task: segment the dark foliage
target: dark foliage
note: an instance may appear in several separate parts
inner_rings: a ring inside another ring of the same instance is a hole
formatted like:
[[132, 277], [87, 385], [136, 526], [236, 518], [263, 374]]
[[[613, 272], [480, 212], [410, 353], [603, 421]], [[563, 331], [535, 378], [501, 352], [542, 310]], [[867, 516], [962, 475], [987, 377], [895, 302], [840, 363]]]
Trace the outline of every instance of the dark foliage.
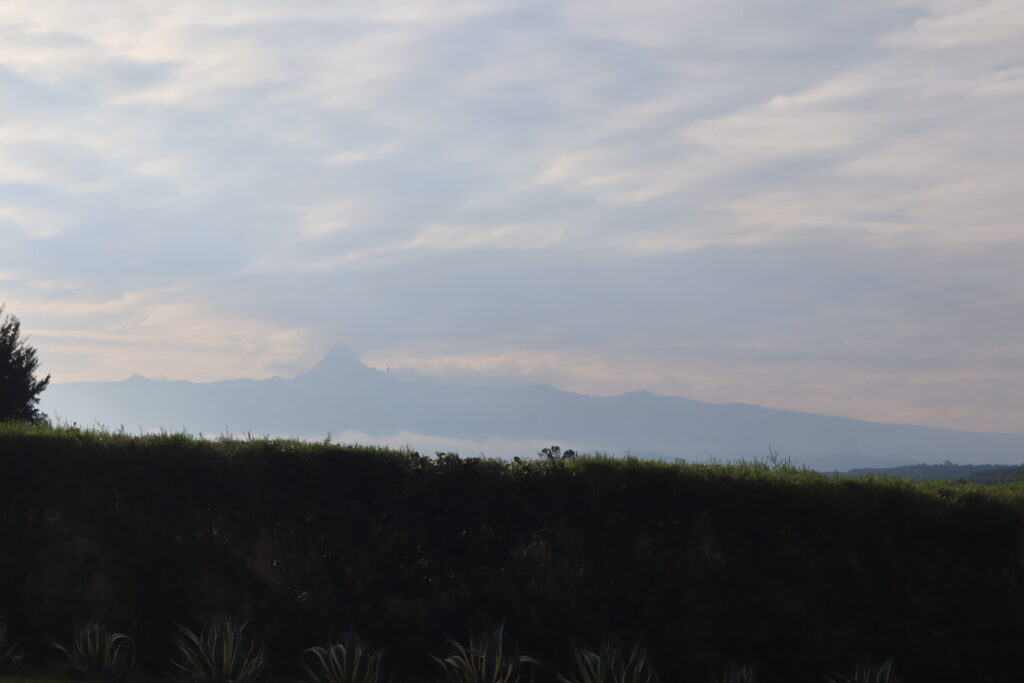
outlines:
[[553, 446], [542, 448], [538, 455], [546, 460], [554, 462], [574, 459], [577, 455], [576, 451], [569, 449], [562, 453], [560, 446], [554, 445]]
[[177, 652], [172, 664], [176, 671], [178, 678], [189, 683], [253, 683], [259, 680], [264, 672], [266, 660], [264, 647], [248, 634], [248, 623], [222, 613], [207, 623], [198, 634], [182, 626], [175, 642]]
[[110, 632], [100, 620], [93, 619], [77, 627], [69, 648], [57, 643], [52, 643], [62, 655], [61, 667], [68, 675], [92, 681], [104, 681], [113, 682], [122, 681], [130, 672], [135, 662], [132, 639], [123, 633]]
[[590, 650], [582, 648], [574, 648], [574, 666], [569, 675], [559, 675], [559, 683], [658, 683], [658, 678], [647, 659], [644, 648], [637, 642], [630, 651], [624, 651], [607, 641], [599, 650]]
[[341, 639], [328, 643], [326, 647], [316, 646], [304, 650], [300, 655], [304, 675], [301, 680], [305, 683], [379, 683], [383, 680], [382, 667], [382, 651], [372, 652], [353, 632], [349, 632]]
[[568, 672], [570, 643], [642, 642], [663, 680], [712, 681], [731, 662], [749, 664], [763, 681], [810, 682], [891, 657], [904, 682], [1019, 681], [1024, 618], [1024, 484], [987, 487], [877, 479], [846, 479], [765, 464], [683, 465], [580, 456], [567, 461], [544, 458], [514, 463], [268, 440], [210, 442], [178, 434], [143, 437], [13, 425], [0, 428], [0, 601], [29, 657], [45, 660], [47, 636], [69, 627], [81, 614], [101, 614], [132, 632], [145, 670], [162, 673], [173, 656], [174, 623], [197, 623], [228, 610], [252, 622], [252, 636], [266, 642], [267, 668], [284, 676], [301, 674], [296, 654], [336, 628], [350, 627], [386, 649], [397, 679], [416, 680], [438, 674], [424, 654], [446, 652], [448, 638], [479, 632], [504, 621], [527, 653]]
[[39, 396], [51, 380], [49, 375], [40, 381], [34, 377], [39, 364], [35, 349], [27, 345], [20, 333], [20, 323], [17, 318], [4, 312], [4, 306], [0, 304], [0, 420], [17, 420], [38, 421], [44, 417], [37, 408]]
[[454, 640], [449, 641], [450, 653], [444, 658], [434, 657], [434, 661], [438, 664], [443, 672], [441, 680], [445, 683], [518, 683], [532, 679], [524, 670], [523, 664], [536, 665], [537, 661], [531, 657], [520, 655], [517, 648], [508, 644], [504, 636], [504, 627], [500, 626], [490, 632], [471, 638], [468, 647]]

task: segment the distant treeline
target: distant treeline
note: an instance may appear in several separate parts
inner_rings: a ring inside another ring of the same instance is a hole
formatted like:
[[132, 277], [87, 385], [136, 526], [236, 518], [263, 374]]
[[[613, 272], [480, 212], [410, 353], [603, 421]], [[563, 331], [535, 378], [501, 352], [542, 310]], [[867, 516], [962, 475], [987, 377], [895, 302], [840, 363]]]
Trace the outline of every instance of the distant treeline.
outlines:
[[995, 484], [1015, 481], [1024, 477], [1024, 465], [972, 464], [958, 464], [947, 461], [943, 463], [931, 464], [925, 463], [883, 468], [860, 468], [847, 471], [843, 476], [861, 477], [866, 476], [881, 476], [902, 478], [914, 481], [961, 481], [982, 484]]
[[350, 628], [384, 649], [386, 658], [406, 678], [434, 679], [436, 666], [422, 655], [445, 650], [447, 637], [464, 640], [504, 622], [506, 635], [539, 660], [561, 666], [571, 643], [596, 647], [608, 637], [625, 644], [642, 640], [663, 681], [708, 680], [729, 665], [750, 665], [764, 681], [814, 681], [865, 662], [892, 660], [903, 681], [1020, 681], [1024, 670], [1024, 486], [916, 483], [893, 479], [836, 477], [774, 464], [674, 464], [600, 457], [544, 458], [513, 462], [270, 440], [205, 441], [178, 434], [141, 437], [41, 427], [0, 426], [0, 612], [28, 658], [44, 659], [76, 623], [94, 617], [134, 637], [148, 671], [162, 672], [176, 623], [193, 627], [224, 611], [248, 618], [267, 643], [271, 667], [287, 673], [297, 651]]

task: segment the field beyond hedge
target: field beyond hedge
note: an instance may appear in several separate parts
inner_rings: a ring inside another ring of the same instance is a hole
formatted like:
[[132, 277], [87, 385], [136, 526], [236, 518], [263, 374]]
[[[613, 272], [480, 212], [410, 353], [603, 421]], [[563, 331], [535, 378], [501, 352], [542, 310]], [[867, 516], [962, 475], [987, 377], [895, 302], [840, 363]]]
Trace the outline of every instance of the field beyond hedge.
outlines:
[[902, 681], [1010, 682], [1024, 680], [1024, 487], [917, 483], [876, 478], [847, 479], [766, 464], [677, 464], [586, 456], [571, 460], [506, 462], [278, 440], [202, 440], [183, 435], [134, 436], [77, 430], [0, 425], [0, 615], [6, 615], [10, 634], [37, 663], [53, 658], [52, 640], [68, 640], [74, 623], [97, 616], [133, 637], [145, 671], [165, 671], [176, 623], [196, 627], [219, 611], [245, 616], [265, 639], [275, 671], [291, 674], [296, 653], [350, 627], [385, 650], [385, 662], [406, 677], [434, 678], [436, 667], [426, 655], [446, 650], [446, 637], [460, 639], [501, 623], [523, 652], [556, 666], [569, 659], [571, 644], [643, 640], [663, 681], [709, 680], [730, 664], [751, 665], [765, 681], [797, 683], [891, 658]]

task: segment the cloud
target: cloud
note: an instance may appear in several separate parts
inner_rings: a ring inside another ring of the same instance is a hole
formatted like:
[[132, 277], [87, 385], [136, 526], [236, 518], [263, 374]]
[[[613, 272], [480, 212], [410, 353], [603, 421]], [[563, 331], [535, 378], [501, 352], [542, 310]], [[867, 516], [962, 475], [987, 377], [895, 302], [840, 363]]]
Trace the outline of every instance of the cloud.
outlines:
[[[717, 247], [683, 253], [595, 260], [567, 266], [546, 252], [512, 259], [501, 253], [462, 255], [443, 252], [419, 266], [381, 272], [324, 273], [316, 291], [353, 291], [356, 301], [339, 301], [327, 295], [309, 306], [334, 305], [338, 322], [327, 337], [349, 341], [374, 365], [461, 381], [548, 382], [567, 389], [605, 395], [641, 389], [719, 402], [737, 401], [880, 420], [899, 420], [1013, 431], [1024, 368], [1019, 360], [1024, 336], [1024, 284], [1016, 264], [1023, 250], [994, 245], [936, 247], [913, 239], [880, 251], [864, 233], [849, 232], [842, 236], [773, 246]], [[270, 305], [287, 309], [283, 300]]]
[[199, 379], [296, 373], [335, 341], [348, 342], [374, 360], [465, 379], [473, 368], [491, 377], [549, 381], [580, 390], [608, 392], [637, 388], [871, 417], [901, 416], [935, 424], [1011, 428], [1020, 422], [1020, 368], [1020, 279], [1024, 96], [1024, 11], [1015, 1], [873, 0], [863, 3], [775, 0], [763, 4], [601, 0], [585, 2], [406, 0], [364, 5], [268, 0], [156, 3], [18, 2], [0, 8], [0, 273], [0, 297], [34, 330], [44, 358], [58, 378], [120, 378], [132, 372]]

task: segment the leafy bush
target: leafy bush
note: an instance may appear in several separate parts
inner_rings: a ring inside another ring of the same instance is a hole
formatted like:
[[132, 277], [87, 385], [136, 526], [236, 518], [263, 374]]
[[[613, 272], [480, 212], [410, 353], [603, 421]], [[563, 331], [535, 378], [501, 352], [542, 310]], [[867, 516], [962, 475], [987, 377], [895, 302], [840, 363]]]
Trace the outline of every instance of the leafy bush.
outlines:
[[352, 633], [342, 640], [331, 643], [324, 647], [312, 647], [302, 652], [302, 664], [306, 674], [306, 680], [310, 683], [378, 683], [382, 679], [380, 651], [371, 653]]
[[7, 623], [5, 617], [0, 617], [0, 673], [8, 673], [17, 669], [21, 663], [23, 658], [23, 654], [20, 648], [15, 644], [9, 641], [7, 633]]
[[123, 633], [110, 633], [103, 623], [96, 618], [76, 628], [70, 649], [56, 643], [52, 643], [66, 658], [62, 666], [69, 674], [91, 680], [120, 681], [127, 676], [134, 664], [134, 652], [132, 639]]
[[523, 674], [522, 663], [539, 664], [533, 658], [519, 655], [517, 649], [507, 650], [503, 640], [503, 627], [499, 627], [489, 634], [472, 638], [468, 648], [455, 641], [450, 641], [456, 650], [446, 658], [433, 658], [443, 669], [446, 683], [515, 683], [521, 680]]
[[239, 621], [228, 615], [221, 615], [207, 623], [199, 634], [181, 626], [179, 635], [175, 642], [178, 656], [171, 662], [185, 679], [194, 683], [250, 683], [259, 679], [264, 671], [266, 660], [264, 647], [246, 634], [248, 622]]
[[574, 648], [575, 671], [568, 676], [559, 675], [559, 679], [564, 683], [657, 683], [658, 678], [646, 657], [645, 649], [637, 642], [625, 657], [620, 649], [608, 641], [598, 652], [579, 648]]

